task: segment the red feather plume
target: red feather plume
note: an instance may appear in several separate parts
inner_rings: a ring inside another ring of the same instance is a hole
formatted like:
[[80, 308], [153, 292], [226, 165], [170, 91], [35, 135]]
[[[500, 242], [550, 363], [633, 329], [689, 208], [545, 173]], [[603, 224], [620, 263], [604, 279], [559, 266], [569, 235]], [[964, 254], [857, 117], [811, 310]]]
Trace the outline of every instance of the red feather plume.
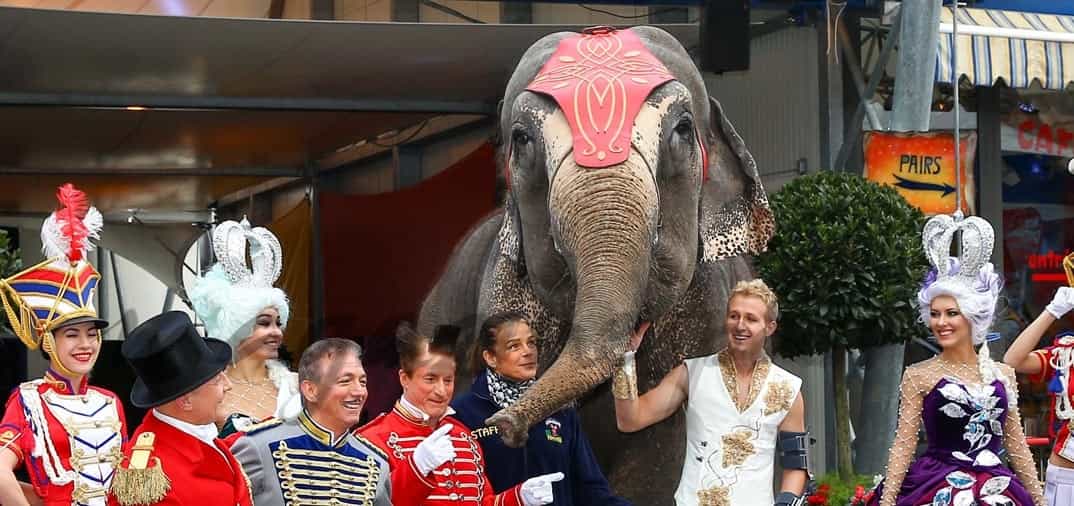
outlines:
[[70, 239], [70, 246], [67, 253], [69, 260], [73, 263], [81, 260], [84, 243], [90, 232], [83, 222], [90, 208], [89, 200], [85, 193], [77, 189], [72, 184], [68, 183], [58, 188], [57, 197], [60, 206], [56, 212], [57, 221], [61, 223], [61, 232]]

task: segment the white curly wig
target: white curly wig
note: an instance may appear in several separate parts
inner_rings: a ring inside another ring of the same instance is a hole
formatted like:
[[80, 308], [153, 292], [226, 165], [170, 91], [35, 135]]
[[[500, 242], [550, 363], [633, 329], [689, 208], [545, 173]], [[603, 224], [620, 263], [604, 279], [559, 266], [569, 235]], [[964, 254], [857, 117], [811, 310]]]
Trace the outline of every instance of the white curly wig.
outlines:
[[197, 315], [205, 324], [207, 336], [224, 340], [230, 344], [234, 353], [240, 343], [252, 333], [253, 323], [257, 315], [266, 308], [271, 307], [278, 311], [282, 325], [286, 327], [289, 316], [289, 302], [284, 291], [276, 287], [233, 284], [227, 279], [222, 265], [216, 264], [202, 277], [198, 278], [188, 293]]
[[968, 282], [954, 275], [960, 270], [959, 260], [948, 256], [947, 263], [948, 276], [937, 279], [936, 269], [931, 269], [917, 295], [920, 322], [929, 327], [932, 301], [939, 296], [950, 296], [954, 298], [962, 314], [970, 324], [973, 345], [980, 345], [978, 352], [978, 368], [984, 381], [989, 382], [999, 380], [1005, 387], [1013, 402], [1017, 403], [1017, 390], [1006, 375], [1002, 373], [991, 358], [987, 344], [987, 336], [994, 320], [997, 304], [1003, 285], [1002, 277], [994, 271], [994, 264], [986, 263], [979, 269], [975, 278]]
[[984, 343], [989, 330], [993, 322], [998, 298], [1003, 285], [1000, 275], [994, 272], [994, 266], [989, 262], [979, 270], [975, 279], [969, 284], [954, 276], [960, 268], [958, 258], [948, 257], [948, 271], [952, 275], [938, 280], [935, 270], [930, 271], [916, 297], [920, 314], [919, 321], [929, 327], [931, 302], [938, 296], [947, 295], [955, 299], [963, 315], [970, 322], [973, 344], [978, 345]]

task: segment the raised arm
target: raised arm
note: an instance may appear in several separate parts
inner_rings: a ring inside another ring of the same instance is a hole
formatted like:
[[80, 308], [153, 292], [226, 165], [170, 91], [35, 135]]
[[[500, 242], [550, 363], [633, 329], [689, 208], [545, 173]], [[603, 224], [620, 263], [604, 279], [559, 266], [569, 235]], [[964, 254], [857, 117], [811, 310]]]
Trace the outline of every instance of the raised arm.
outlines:
[[903, 481], [909, 466], [914, 458], [918, 439], [925, 388], [923, 384], [925, 381], [920, 372], [913, 368], [908, 368], [904, 372], [900, 388], [900, 403], [898, 424], [889, 457], [880, 506], [894, 506]]
[[[617, 427], [621, 432], [636, 432], [667, 418], [672, 414], [686, 401], [688, 393], [688, 372], [685, 364], [680, 364], [667, 374], [657, 386], [638, 398], [635, 386], [633, 392], [633, 396], [625, 395], [619, 385], [613, 385]], [[636, 376], [632, 376], [627, 380], [636, 385]], [[617, 370], [617, 375], [623, 374]], [[623, 381], [616, 378], [616, 382]]]
[[1043, 311], [1032, 323], [1023, 330], [1008, 349], [1003, 358], [1004, 363], [1015, 369], [1018, 373], [1036, 375], [1040, 373], [1042, 369], [1041, 361], [1033, 353], [1040, 340], [1049, 327], [1057, 320], [1049, 311]]
[[615, 401], [616, 420], [618, 429], [623, 432], [636, 432], [667, 418], [686, 401], [688, 394], [688, 372], [685, 364], [680, 364], [667, 374], [657, 386], [639, 397], [638, 393], [636, 368], [634, 355], [651, 323], [645, 321], [633, 334], [629, 343], [629, 351], [624, 354], [622, 363], [613, 374], [612, 390]]
[[1066, 287], [1061, 287], [1057, 291], [1053, 299], [1035, 320], [1025, 329], [1020, 334], [1004, 355], [1004, 363], [1012, 367], [1019, 373], [1036, 375], [1042, 372], [1041, 360], [1032, 353], [1042, 337], [1051, 325], [1074, 307], [1074, 288]]
[[1017, 381], [1013, 370], [1003, 366], [1003, 372], [1007, 377], [1007, 387], [1013, 390], [1008, 394], [1008, 407], [1004, 427], [1004, 444], [1008, 454], [1008, 459], [1012, 469], [1031, 496], [1036, 506], [1045, 506], [1042, 487], [1038, 477], [1034, 460], [1027, 444], [1021, 421], [1017, 399]]

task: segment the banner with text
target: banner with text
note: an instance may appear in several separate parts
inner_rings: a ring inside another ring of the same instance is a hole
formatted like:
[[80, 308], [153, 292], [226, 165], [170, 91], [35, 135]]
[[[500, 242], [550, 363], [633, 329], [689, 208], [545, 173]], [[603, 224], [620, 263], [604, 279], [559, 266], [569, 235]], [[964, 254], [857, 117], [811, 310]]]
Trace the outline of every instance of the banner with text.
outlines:
[[1001, 138], [1002, 150], [1006, 152], [1013, 152], [1032, 153], [1047, 156], [1067, 158], [1074, 158], [1074, 130], [1068, 129], [1061, 125], [1045, 123], [1033, 118], [1020, 120], [1015, 126], [1005, 122], [1001, 124]]
[[954, 213], [956, 206], [956, 194], [961, 193], [963, 204], [962, 209], [968, 215], [973, 213], [974, 187], [971, 175], [976, 149], [977, 132], [965, 132], [961, 134], [960, 150], [961, 174], [961, 191], [956, 193], [956, 180], [953, 132], [906, 133], [866, 132], [864, 140], [864, 175], [867, 179], [883, 184], [894, 186], [907, 201], [929, 215]]

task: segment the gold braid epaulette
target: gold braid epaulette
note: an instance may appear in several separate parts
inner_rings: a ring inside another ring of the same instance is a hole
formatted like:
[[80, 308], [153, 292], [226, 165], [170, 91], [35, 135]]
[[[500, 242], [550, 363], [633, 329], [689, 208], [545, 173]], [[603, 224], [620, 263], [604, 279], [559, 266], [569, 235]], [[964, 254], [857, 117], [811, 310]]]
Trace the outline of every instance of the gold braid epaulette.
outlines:
[[243, 435], [252, 435], [257, 433], [277, 426], [282, 424], [283, 420], [273, 417], [267, 419], [253, 424], [247, 427], [245, 431], [238, 431], [243, 433]]
[[356, 432], [352, 431], [352, 435], [359, 441], [364, 444], [367, 448], [375, 453], [380, 457], [386, 462], [390, 462], [390, 460], [387, 453], [367, 439]]
[[164, 473], [159, 458], [152, 455], [155, 434], [151, 432], [143, 432], [138, 437], [127, 461], [126, 468], [121, 464], [115, 471], [110, 490], [112, 494], [122, 506], [146, 506], [158, 503], [165, 498], [171, 488], [170, 480]]

